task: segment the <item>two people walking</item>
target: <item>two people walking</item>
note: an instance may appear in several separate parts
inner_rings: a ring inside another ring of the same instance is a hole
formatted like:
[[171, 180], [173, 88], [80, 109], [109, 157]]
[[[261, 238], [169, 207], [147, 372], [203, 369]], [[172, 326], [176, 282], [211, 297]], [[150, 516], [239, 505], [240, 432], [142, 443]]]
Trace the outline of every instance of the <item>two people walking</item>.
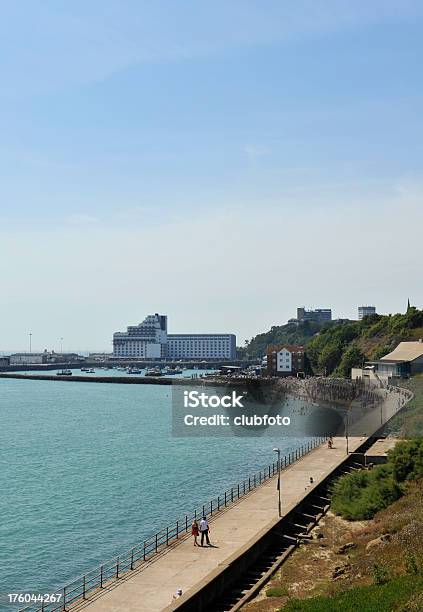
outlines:
[[[204, 546], [204, 539], [206, 540], [206, 544], [210, 546], [209, 533], [210, 530], [208, 522], [205, 516], [203, 516], [199, 524], [195, 518], [192, 524], [192, 534], [194, 538], [194, 546]], [[198, 544], [197, 538], [201, 533], [201, 544]]]

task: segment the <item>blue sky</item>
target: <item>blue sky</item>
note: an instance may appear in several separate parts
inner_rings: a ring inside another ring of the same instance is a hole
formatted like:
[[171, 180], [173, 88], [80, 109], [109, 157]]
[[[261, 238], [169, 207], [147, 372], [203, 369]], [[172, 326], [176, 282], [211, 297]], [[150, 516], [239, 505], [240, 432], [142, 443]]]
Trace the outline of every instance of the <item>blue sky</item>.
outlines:
[[149, 312], [167, 312], [171, 331], [235, 331], [242, 340], [292, 316], [297, 305], [332, 307], [338, 316], [354, 316], [360, 303], [375, 303], [382, 313], [402, 309], [408, 296], [421, 308], [423, 300], [421, 277], [422, 177], [422, 3], [409, 1], [243, 2], [31, 1], [2, 4], [0, 26], [0, 247], [2, 284], [0, 350], [25, 348], [29, 329], [36, 349], [56, 348], [62, 335], [69, 349], [108, 349], [113, 331], [139, 321]]

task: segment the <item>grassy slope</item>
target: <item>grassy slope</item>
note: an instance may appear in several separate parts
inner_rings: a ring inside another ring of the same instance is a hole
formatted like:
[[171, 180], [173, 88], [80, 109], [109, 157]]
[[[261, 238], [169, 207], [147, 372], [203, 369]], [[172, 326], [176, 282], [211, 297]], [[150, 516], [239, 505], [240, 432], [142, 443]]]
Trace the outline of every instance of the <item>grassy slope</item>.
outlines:
[[[373, 585], [357, 588], [337, 595], [331, 598], [325, 597], [318, 597], [307, 600], [294, 600], [290, 602], [283, 608], [284, 612], [291, 612], [295, 611], [308, 612], [383, 612], [390, 610], [397, 610], [408, 604], [406, 609], [412, 610], [412, 600], [415, 599], [415, 605], [418, 606], [423, 605], [422, 599], [414, 598], [416, 592], [423, 592], [423, 576], [404, 575], [396, 578], [383, 585]], [[414, 610], [423, 609], [416, 606]]]

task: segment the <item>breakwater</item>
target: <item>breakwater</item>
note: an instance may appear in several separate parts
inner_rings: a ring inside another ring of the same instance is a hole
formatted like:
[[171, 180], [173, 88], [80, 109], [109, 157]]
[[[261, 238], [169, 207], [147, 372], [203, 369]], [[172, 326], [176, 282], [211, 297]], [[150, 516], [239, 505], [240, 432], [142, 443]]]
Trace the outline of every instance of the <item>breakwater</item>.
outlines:
[[[194, 377], [144, 376], [84, 376], [80, 375], [64, 376], [49, 374], [2, 372], [0, 378], [27, 380], [118, 384], [200, 386], [241, 387], [251, 392], [256, 396], [261, 395], [271, 402], [281, 400], [288, 394], [312, 402], [335, 403], [341, 406], [346, 406], [354, 402], [359, 402], [363, 405], [376, 404], [384, 400], [387, 390], [367, 386], [360, 380], [356, 380], [313, 377], [302, 379], [291, 377], [278, 378], [258, 377], [245, 377], [213, 375], [199, 375]], [[395, 387], [389, 390], [395, 393]], [[406, 393], [406, 389], [400, 392]]]

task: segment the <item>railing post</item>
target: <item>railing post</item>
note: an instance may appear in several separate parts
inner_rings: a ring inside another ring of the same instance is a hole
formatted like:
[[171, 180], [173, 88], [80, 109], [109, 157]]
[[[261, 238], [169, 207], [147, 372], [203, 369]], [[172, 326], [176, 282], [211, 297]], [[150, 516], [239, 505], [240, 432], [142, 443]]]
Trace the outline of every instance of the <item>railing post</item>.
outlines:
[[146, 543], [144, 540], [143, 545], [143, 561], [147, 560], [146, 559]]
[[251, 488], [251, 479], [249, 476], [248, 483], [248, 489], [250, 492]]
[[220, 511], [220, 496], [218, 496], [218, 511]]
[[83, 588], [82, 597], [85, 601], [86, 597], [86, 577], [84, 574], [83, 579]]
[[233, 502], [233, 486], [231, 489], [231, 502]]
[[213, 500], [211, 500], [210, 505], [210, 515], [213, 516]]
[[64, 587], [63, 590], [63, 611], [66, 611], [66, 587]]
[[178, 540], [179, 534], [179, 521], [176, 521], [176, 537]]
[[245, 495], [246, 490], [245, 481], [244, 479], [243, 484], [243, 494]]
[[130, 569], [133, 570], [134, 566], [134, 550], [132, 547], [131, 554], [131, 562]]
[[197, 517], [197, 512], [195, 509], [194, 514], [194, 518], [196, 521]]
[[259, 472], [259, 484], [261, 484], [261, 469]]
[[186, 532], [188, 532], [188, 517], [186, 514], [185, 519], [185, 524]]
[[156, 532], [155, 537], [155, 551], [157, 554], [158, 548], [158, 535]]
[[169, 542], [169, 528], [167, 525], [166, 530], [166, 546], [168, 546]]
[[227, 494], [225, 490], [224, 497], [224, 504], [226, 508], [227, 502]]
[[268, 471], [268, 476], [270, 479], [271, 473], [271, 471], [270, 466], [269, 464]]
[[103, 588], [103, 566], [100, 566], [100, 588]]
[[237, 488], [237, 494], [239, 500], [240, 494], [240, 487], [239, 482]]
[[256, 488], [256, 476], [254, 473], [253, 480], [254, 484], [254, 488]]
[[284, 459], [284, 466], [286, 469], [287, 463], [287, 458], [285, 454]]
[[201, 516], [205, 516], [205, 507], [203, 504], [203, 515]]
[[116, 566], [116, 579], [120, 578], [119, 577], [119, 557], [117, 557]]

